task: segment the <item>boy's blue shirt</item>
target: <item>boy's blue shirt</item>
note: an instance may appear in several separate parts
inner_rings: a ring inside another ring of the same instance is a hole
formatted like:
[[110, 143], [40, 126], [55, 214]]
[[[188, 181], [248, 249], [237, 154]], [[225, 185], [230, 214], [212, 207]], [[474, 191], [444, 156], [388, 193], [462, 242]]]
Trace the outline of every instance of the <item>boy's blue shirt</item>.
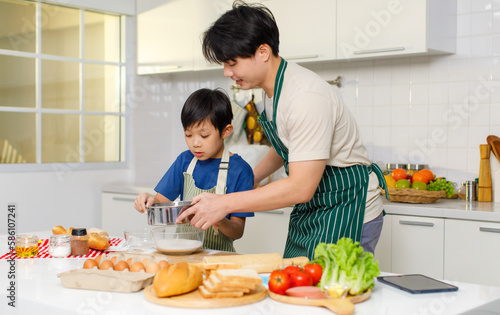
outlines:
[[[187, 169], [194, 156], [188, 149], [178, 156], [174, 163], [169, 168], [155, 188], [156, 191], [170, 200], [174, 200], [180, 196], [183, 201], [184, 176], [183, 174]], [[239, 155], [235, 154], [230, 156], [228, 173], [226, 185], [226, 193], [244, 191], [253, 189], [254, 177], [253, 171], [249, 164]], [[204, 161], [198, 160], [193, 172], [193, 177], [197, 187], [204, 190], [210, 189], [216, 186], [219, 168], [220, 158], [216, 159], [209, 159]], [[249, 217], [254, 216], [254, 212], [240, 212], [238, 213], [232, 213], [231, 215], [243, 217]]]

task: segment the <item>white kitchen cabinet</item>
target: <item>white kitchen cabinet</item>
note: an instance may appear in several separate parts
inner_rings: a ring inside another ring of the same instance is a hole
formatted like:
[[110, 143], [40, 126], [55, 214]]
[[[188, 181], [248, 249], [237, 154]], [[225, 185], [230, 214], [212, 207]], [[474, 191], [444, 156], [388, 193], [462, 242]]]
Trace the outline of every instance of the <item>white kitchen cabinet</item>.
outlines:
[[284, 59], [296, 62], [306, 62], [311, 61], [334, 60], [336, 57], [336, 0], [310, 0], [306, 2], [299, 0], [271, 0], [269, 1], [262, 1], [271, 11], [275, 17], [279, 30], [280, 38], [280, 54]]
[[109, 233], [109, 235], [123, 237], [124, 230], [130, 228], [137, 228], [150, 227], [147, 223], [147, 214], [139, 213], [134, 207], [134, 202], [137, 194], [119, 193], [113, 193], [103, 192], [101, 196], [102, 210], [101, 209], [102, 217], [101, 228]]
[[445, 224], [445, 240], [444, 273], [445, 279], [464, 282], [479, 283], [487, 285], [500, 286], [500, 253], [499, 249], [500, 239], [500, 223], [446, 219]]
[[403, 274], [417, 273], [440, 279], [443, 279], [444, 228], [444, 219], [438, 218], [418, 217], [410, 216], [392, 215], [392, 222], [391, 249], [392, 253], [391, 266], [391, 272]]
[[456, 44], [456, 0], [337, 0], [337, 59], [351, 59], [373, 57], [418, 54], [447, 53], [454, 53]]
[[375, 249], [374, 258], [378, 261], [380, 270], [386, 272], [391, 272], [392, 268], [392, 261], [391, 263], [392, 255], [392, 215], [385, 215], [384, 218], [383, 226], [379, 240]]
[[283, 254], [287, 237], [290, 214], [293, 209], [292, 207], [287, 207], [285, 208], [261, 212], [255, 212], [255, 216], [246, 219], [244, 234], [242, 238], [234, 242], [235, 249], [239, 253], [246, 254], [269, 253], [276, 253]]

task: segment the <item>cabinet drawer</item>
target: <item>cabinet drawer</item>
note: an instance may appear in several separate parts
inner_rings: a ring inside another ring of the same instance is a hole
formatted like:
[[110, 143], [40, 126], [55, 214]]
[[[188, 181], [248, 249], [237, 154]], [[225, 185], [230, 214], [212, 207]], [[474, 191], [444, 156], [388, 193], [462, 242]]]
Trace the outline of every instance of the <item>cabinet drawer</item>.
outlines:
[[234, 245], [237, 252], [245, 254], [270, 253], [276, 253], [283, 254], [288, 232], [288, 226], [290, 214], [293, 209], [292, 207], [285, 208], [261, 212], [255, 212], [255, 216], [246, 219], [244, 234], [242, 238], [235, 241]]
[[475, 221], [468, 221], [447, 219], [445, 225], [445, 255], [444, 259], [445, 269], [445, 278], [451, 280], [476, 283], [486, 285], [500, 286], [500, 252], [498, 249], [500, 242], [500, 224]]
[[112, 236], [116, 236], [123, 237], [124, 229], [131, 228], [152, 227], [147, 224], [147, 215], [143, 213], [139, 213], [134, 207], [134, 203], [136, 195], [132, 194], [102, 193], [102, 228]]
[[405, 216], [395, 215], [392, 218], [392, 272], [397, 273], [419, 273], [439, 279], [443, 279], [444, 219], [436, 218]]

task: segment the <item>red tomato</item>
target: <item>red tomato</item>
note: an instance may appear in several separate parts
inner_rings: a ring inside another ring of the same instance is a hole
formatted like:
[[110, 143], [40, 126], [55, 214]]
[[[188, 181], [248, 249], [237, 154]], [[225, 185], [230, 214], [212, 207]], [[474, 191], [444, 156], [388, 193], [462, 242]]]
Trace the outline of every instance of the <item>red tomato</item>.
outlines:
[[299, 270], [301, 271], [295, 271], [290, 274], [291, 282], [291, 287], [308, 286], [312, 286], [313, 284], [313, 280], [311, 276], [306, 272], [303, 270]]
[[291, 286], [291, 279], [289, 274], [283, 270], [274, 270], [270, 275], [268, 285], [270, 291], [274, 293], [282, 295], [286, 295], [286, 290], [290, 288]]
[[303, 269], [307, 273], [312, 277], [313, 281], [313, 285], [317, 285], [321, 279], [323, 270], [321, 265], [317, 263], [314, 263], [310, 264], [306, 264]]
[[290, 274], [297, 271], [301, 271], [303, 269], [299, 266], [293, 265], [291, 265], [286, 267], [285, 266], [284, 271]]

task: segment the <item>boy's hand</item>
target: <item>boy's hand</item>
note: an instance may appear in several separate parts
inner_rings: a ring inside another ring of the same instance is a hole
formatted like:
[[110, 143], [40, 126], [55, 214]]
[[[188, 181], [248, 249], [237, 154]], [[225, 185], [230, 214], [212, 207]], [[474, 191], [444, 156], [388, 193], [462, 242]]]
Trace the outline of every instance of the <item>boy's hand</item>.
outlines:
[[137, 196], [135, 201], [134, 204], [134, 208], [138, 211], [142, 213], [145, 213], [148, 207], [149, 207], [154, 203], [154, 199], [152, 195], [148, 193], [141, 193], [141, 194]]

